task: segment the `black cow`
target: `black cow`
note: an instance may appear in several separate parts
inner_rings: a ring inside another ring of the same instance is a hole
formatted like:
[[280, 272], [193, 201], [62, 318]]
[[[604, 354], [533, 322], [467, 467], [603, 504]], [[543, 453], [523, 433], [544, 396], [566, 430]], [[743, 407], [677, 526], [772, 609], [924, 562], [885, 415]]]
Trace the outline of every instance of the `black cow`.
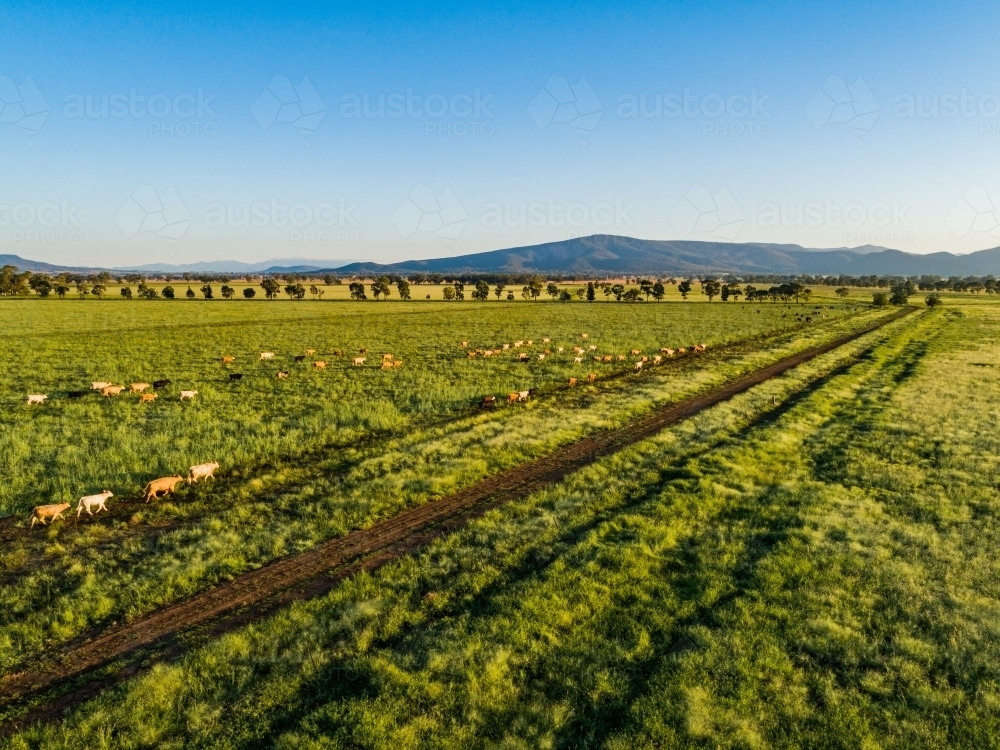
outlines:
[[171, 384], [171, 380], [167, 379], [160, 380], [154, 381], [153, 386], [154, 389], [159, 389], [167, 386]]
[[230, 373], [228, 378], [232, 381], [239, 381], [244, 376], [240, 373]]
[[306, 356], [302, 355], [299, 355], [295, 356], [294, 361], [298, 363], [304, 361]]
[[71, 391], [67, 394], [69, 398], [74, 399], [82, 398], [87, 395], [88, 391]]

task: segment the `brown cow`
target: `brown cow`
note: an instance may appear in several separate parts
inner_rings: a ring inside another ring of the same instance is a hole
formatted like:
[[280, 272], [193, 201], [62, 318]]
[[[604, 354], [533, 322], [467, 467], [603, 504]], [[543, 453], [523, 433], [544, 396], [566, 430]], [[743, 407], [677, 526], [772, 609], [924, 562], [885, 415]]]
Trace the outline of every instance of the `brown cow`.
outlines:
[[33, 509], [31, 516], [31, 528], [36, 522], [40, 522], [44, 525], [48, 525], [49, 522], [59, 519], [66, 510], [70, 508], [70, 503], [53, 504], [38, 506]]
[[512, 404], [517, 403], [519, 397], [519, 393], [508, 393], [508, 404]]
[[234, 363], [235, 359], [235, 357], [230, 355], [224, 355], [221, 360], [223, 364], [230, 364]]
[[130, 383], [130, 393], [141, 393], [145, 390], [152, 388], [150, 384], [142, 382], [136, 383]]
[[589, 373], [587, 379], [588, 379], [588, 383], [592, 383], [596, 381], [596, 377], [597, 377], [596, 373]]
[[568, 386], [570, 387], [574, 387], [577, 383], [577, 379], [576, 377], [573, 377], [569, 378]]
[[474, 351], [468, 351], [467, 356], [467, 358], [475, 358], [476, 356], [476, 352]]
[[396, 360], [395, 360], [393, 364], [394, 368], [401, 368], [403, 365], [403, 360], [398, 359]]
[[328, 364], [324, 361], [314, 361], [312, 366], [316, 369], [325, 369], [327, 365]]
[[610, 363], [614, 360], [613, 359], [612, 355], [604, 355], [602, 359], [603, 363]]
[[164, 495], [172, 493], [178, 484], [185, 480], [180, 474], [162, 478], [150, 481], [144, 489], [144, 497], [146, 502]]
[[479, 407], [483, 409], [497, 405], [496, 404], [496, 396], [492, 395], [484, 396], [479, 403]]
[[140, 396], [139, 403], [151, 403], [157, 399], [158, 394], [154, 393], [148, 394], [141, 394]]

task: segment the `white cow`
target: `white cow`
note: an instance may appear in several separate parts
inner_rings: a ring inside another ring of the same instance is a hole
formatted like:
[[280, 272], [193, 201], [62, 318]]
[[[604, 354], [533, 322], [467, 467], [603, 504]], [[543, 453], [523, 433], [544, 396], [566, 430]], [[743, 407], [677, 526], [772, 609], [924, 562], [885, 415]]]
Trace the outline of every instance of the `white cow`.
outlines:
[[582, 357], [575, 357], [574, 359], [574, 363], [577, 364], [582, 363]]
[[94, 507], [98, 513], [102, 510], [108, 511], [104, 503], [114, 495], [111, 491], [106, 490], [101, 493], [96, 495], [82, 497], [79, 501], [77, 511], [77, 517], [79, 518], [83, 510], [87, 511], [89, 515], [94, 515]]
[[198, 390], [183, 390], [180, 392], [180, 396], [179, 400], [192, 400], [198, 394]]
[[27, 397], [27, 405], [38, 404], [43, 404], [47, 398], [47, 394], [29, 394]]
[[519, 391], [517, 395], [518, 395], [518, 400], [521, 401], [527, 401], [527, 400], [529, 396], [529, 391], [525, 390], [526, 391]]
[[214, 471], [219, 468], [219, 463], [214, 461], [197, 465], [190, 468], [187, 480], [189, 484], [195, 484], [199, 479], [206, 478], [214, 478]]
[[269, 360], [274, 358], [274, 352], [260, 352], [260, 360]]
[[91, 389], [99, 391], [106, 387], [113, 385], [113, 383], [105, 381], [100, 381], [96, 382], [92, 382]]

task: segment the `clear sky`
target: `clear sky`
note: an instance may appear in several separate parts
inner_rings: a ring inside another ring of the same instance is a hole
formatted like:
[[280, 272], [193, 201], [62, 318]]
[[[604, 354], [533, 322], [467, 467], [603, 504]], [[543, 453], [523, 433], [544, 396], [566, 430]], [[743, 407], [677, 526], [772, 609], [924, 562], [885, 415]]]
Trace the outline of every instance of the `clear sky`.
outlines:
[[727, 239], [836, 247], [872, 243], [917, 252], [966, 252], [1000, 244], [1000, 5], [984, 3], [546, 3], [438, 4], [332, 3], [256, 4], [7, 2], [0, 10], [0, 252], [59, 263], [115, 265], [226, 259], [302, 258], [391, 261], [465, 253], [603, 232], [657, 239]]

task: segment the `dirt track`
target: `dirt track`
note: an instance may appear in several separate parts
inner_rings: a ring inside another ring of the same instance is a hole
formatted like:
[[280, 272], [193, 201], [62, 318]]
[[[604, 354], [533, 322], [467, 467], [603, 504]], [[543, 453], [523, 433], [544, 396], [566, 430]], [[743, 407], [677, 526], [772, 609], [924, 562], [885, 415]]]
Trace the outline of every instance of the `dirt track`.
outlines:
[[[21, 702], [50, 688], [148, 648], [168, 646], [177, 634], [201, 626], [210, 626], [209, 632], [214, 636], [248, 623], [292, 602], [320, 595], [361, 570], [372, 570], [420, 548], [504, 503], [519, 499], [559, 481], [605, 455], [609, 455], [814, 358], [835, 349], [913, 311], [905, 310], [832, 341], [786, 358], [703, 395], [655, 410], [650, 415], [625, 427], [586, 438], [529, 463], [507, 471], [450, 496], [405, 511], [374, 526], [325, 542], [306, 552], [280, 560], [122, 626], [115, 627], [83, 643], [74, 643], [53, 655], [47, 666], [0, 679], [0, 706]], [[121, 675], [80, 688], [0, 728], [1, 737], [90, 698], [101, 689], [123, 679]]]

